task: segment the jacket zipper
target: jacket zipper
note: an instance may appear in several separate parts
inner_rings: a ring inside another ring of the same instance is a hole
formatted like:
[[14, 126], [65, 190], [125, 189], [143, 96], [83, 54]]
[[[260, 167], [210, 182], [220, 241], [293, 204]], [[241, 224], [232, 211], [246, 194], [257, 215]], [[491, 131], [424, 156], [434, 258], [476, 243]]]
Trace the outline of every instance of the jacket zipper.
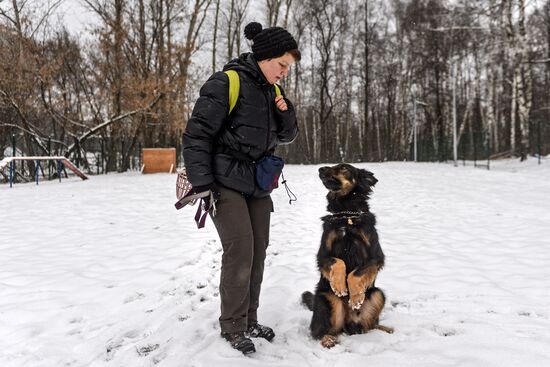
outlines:
[[[267, 106], [267, 116], [268, 120], [267, 129], [266, 144], [265, 153], [263, 154], [267, 154], [269, 147], [269, 139], [271, 131], [270, 130], [270, 122], [271, 110], [271, 106], [269, 102], [269, 97], [264, 92], [264, 97], [266, 98]], [[267, 90], [267, 94], [270, 94], [270, 90], [269, 87]]]

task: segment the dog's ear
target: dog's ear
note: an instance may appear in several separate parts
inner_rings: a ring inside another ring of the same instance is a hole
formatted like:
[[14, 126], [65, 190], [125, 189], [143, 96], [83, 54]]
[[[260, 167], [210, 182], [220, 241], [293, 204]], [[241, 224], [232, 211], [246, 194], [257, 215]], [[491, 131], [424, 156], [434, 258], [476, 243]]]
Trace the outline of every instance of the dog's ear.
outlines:
[[359, 185], [365, 189], [375, 186], [375, 184], [379, 181], [375, 178], [373, 173], [364, 169], [360, 169], [359, 172]]

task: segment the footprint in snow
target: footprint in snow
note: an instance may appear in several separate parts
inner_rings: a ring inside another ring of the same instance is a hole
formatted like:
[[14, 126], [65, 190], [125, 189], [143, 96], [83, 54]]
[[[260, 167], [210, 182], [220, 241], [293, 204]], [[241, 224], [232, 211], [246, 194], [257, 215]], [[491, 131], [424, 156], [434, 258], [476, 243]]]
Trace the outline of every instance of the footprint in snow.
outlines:
[[439, 335], [444, 337], [453, 336], [458, 334], [458, 331], [454, 329], [446, 327], [439, 326], [437, 325], [433, 325], [431, 329], [433, 331]]
[[80, 323], [84, 320], [83, 317], [75, 317], [77, 318], [73, 318], [69, 320], [70, 325], [71, 324], [75, 324]]
[[137, 292], [135, 295], [132, 295], [126, 298], [123, 302], [125, 304], [133, 302], [137, 300], [145, 298], [145, 294]]
[[152, 344], [141, 347], [136, 347], [136, 350], [139, 356], [144, 357], [146, 356], [155, 350], [159, 348], [160, 345], [158, 344]]
[[[106, 352], [105, 361], [109, 361], [113, 359], [117, 351], [124, 345], [130, 343], [134, 343], [134, 340], [140, 337], [140, 331], [136, 329], [128, 331], [121, 336], [123, 337], [111, 338], [108, 342], [106, 348]], [[141, 339], [147, 336], [148, 335], [143, 335]]]

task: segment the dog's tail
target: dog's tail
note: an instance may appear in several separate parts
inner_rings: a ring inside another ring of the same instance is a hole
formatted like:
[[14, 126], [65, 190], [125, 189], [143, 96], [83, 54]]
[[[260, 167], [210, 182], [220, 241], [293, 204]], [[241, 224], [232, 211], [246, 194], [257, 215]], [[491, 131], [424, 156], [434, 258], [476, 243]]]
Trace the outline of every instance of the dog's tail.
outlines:
[[311, 311], [313, 311], [314, 301], [314, 296], [311, 292], [307, 291], [306, 291], [302, 293], [302, 303]]

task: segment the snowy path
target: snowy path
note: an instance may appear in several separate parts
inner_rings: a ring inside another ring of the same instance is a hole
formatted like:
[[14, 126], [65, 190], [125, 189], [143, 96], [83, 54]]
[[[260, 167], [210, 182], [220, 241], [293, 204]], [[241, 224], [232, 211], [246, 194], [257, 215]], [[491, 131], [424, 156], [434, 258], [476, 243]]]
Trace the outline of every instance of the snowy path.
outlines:
[[379, 181], [370, 204], [378, 219], [378, 229], [388, 262], [376, 283], [386, 291], [388, 300], [382, 322], [397, 329], [393, 336], [377, 331], [363, 335], [343, 336], [338, 346], [326, 351], [307, 335], [310, 313], [299, 304], [300, 292], [312, 289], [318, 277], [314, 261], [321, 234], [320, 218], [325, 212], [325, 192], [315, 173], [319, 166], [289, 166], [284, 172], [299, 200], [290, 207], [283, 189], [274, 193], [275, 208], [260, 309], [260, 321], [273, 326], [277, 334], [273, 343], [255, 340], [258, 352], [248, 358], [233, 350], [219, 337], [217, 288], [220, 267], [221, 247], [210, 219], [205, 230], [197, 231], [193, 223], [194, 207], [178, 212], [173, 208], [175, 175], [115, 174], [83, 181], [77, 180], [21, 185], [0, 187], [0, 367], [27, 366], [349, 366], [361, 363], [376, 366], [550, 366], [550, 195], [550, 161], [538, 167], [533, 160], [526, 163], [498, 162], [491, 171], [441, 164], [384, 163], [358, 165], [374, 172]]

